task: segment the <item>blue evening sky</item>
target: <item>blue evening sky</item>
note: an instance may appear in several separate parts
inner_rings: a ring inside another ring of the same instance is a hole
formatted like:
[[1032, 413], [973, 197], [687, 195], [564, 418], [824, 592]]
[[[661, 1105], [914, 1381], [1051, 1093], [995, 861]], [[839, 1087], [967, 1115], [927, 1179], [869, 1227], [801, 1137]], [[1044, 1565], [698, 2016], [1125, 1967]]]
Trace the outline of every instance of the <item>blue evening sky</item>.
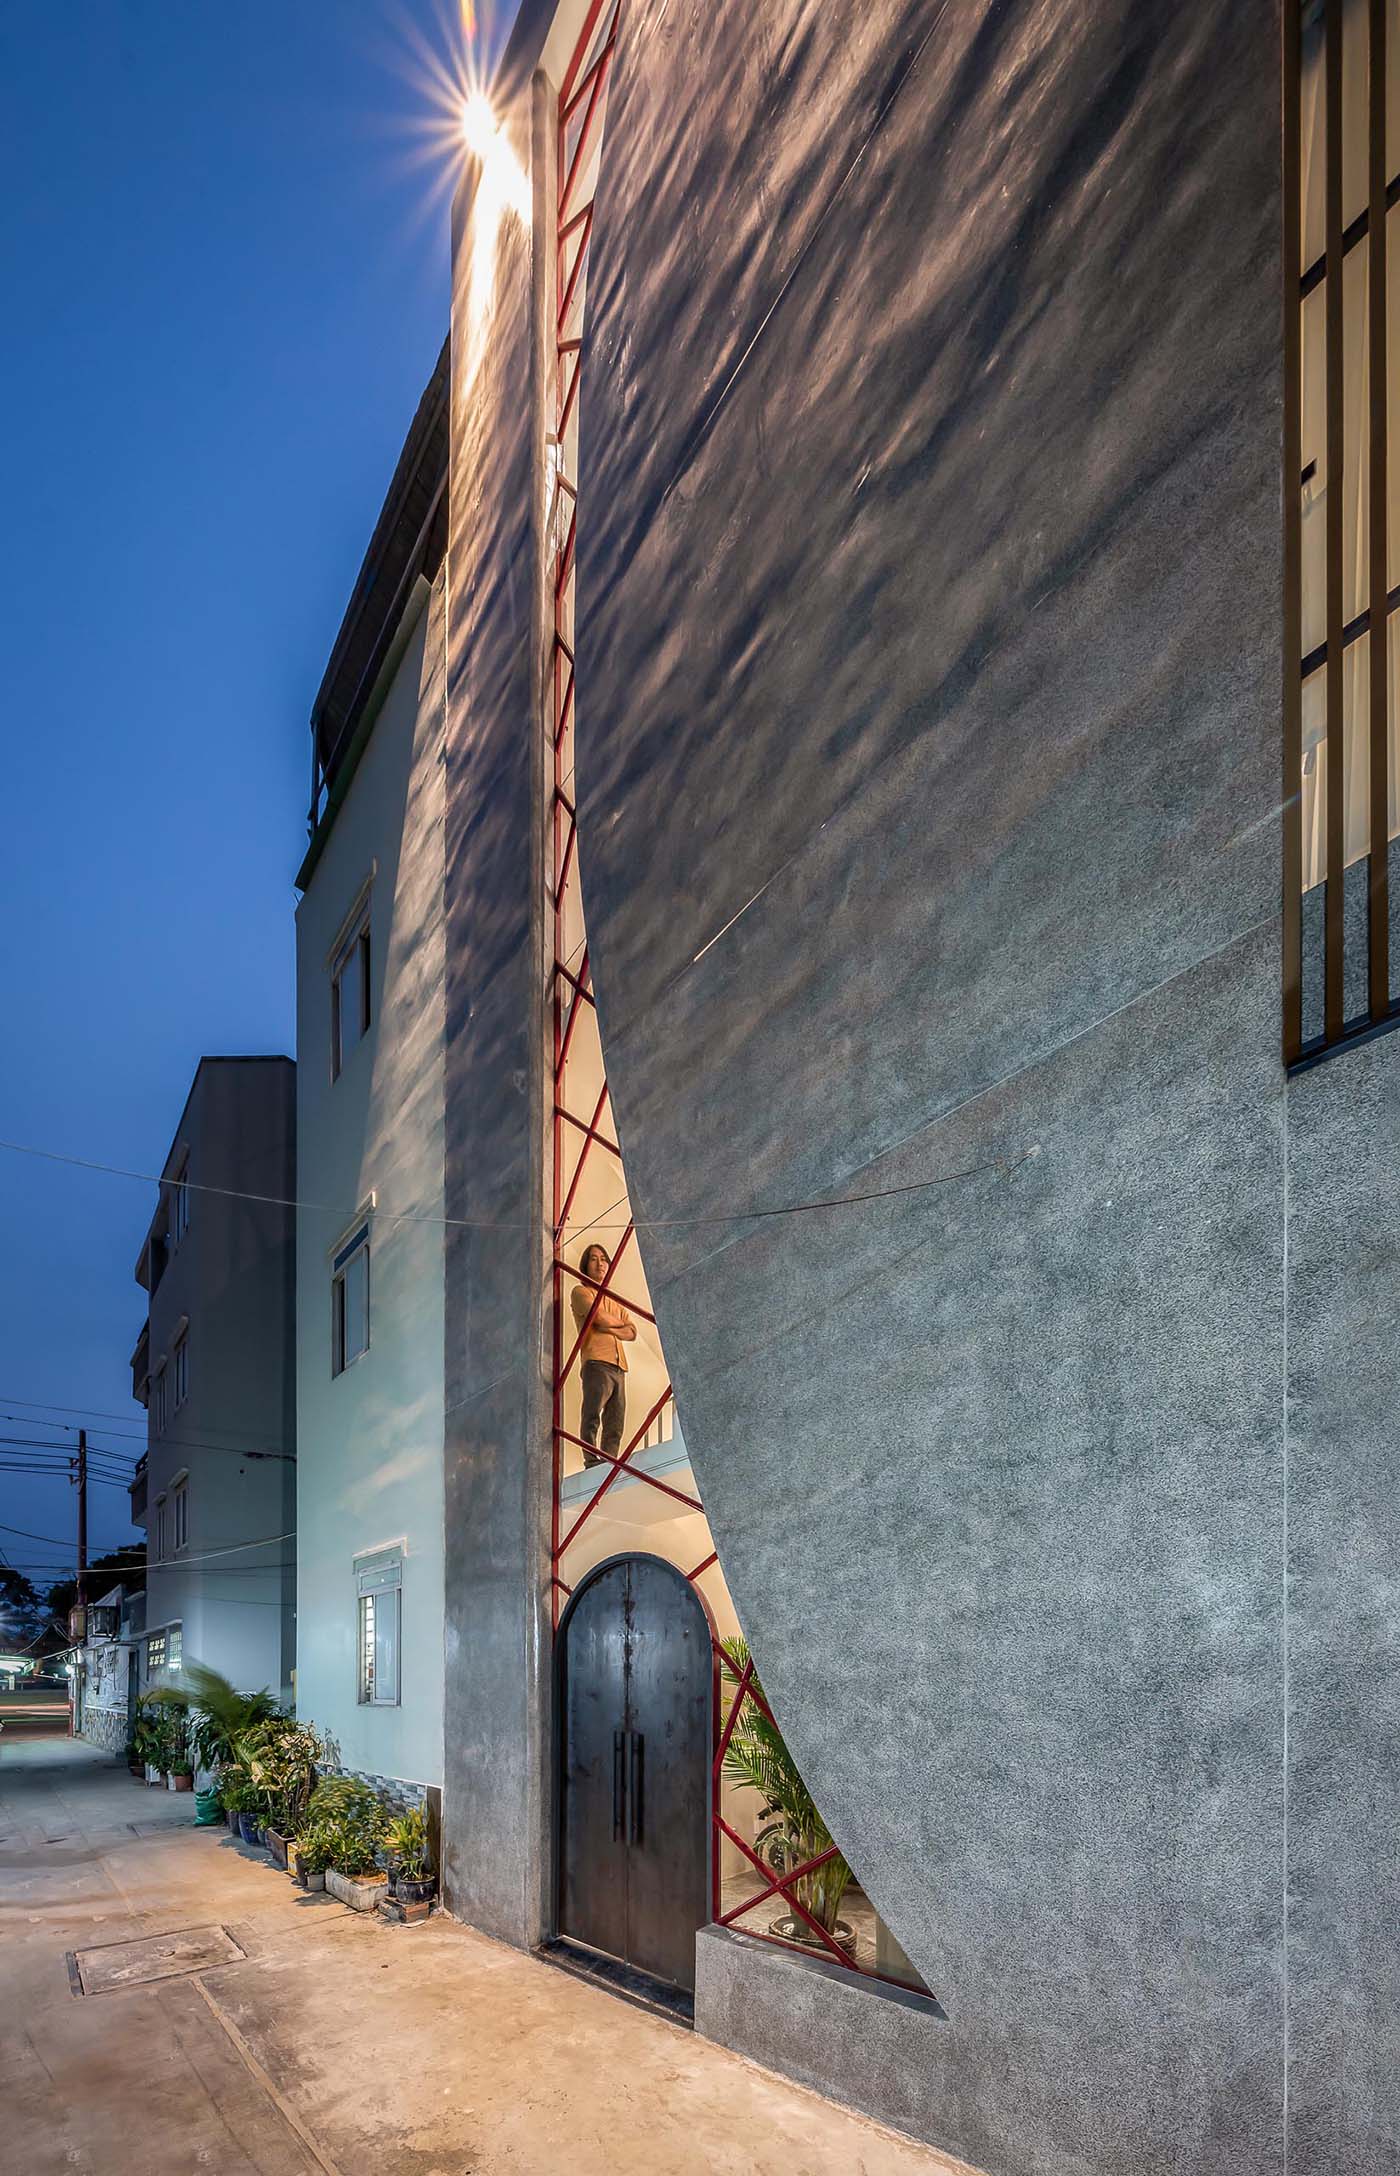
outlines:
[[[311, 703], [409, 421], [447, 328], [448, 295], [446, 78], [461, 73], [467, 40], [455, 0], [0, 0], [0, 439], [4, 488], [0, 546], [0, 931], [0, 1136], [146, 1172], [160, 1167], [200, 1053], [293, 1050], [293, 874], [304, 846]], [[145, 1424], [126, 1367], [144, 1309], [131, 1272], [154, 1200], [151, 1187], [0, 1153], [0, 1436], [69, 1440], [34, 1421], [84, 1417], [112, 1452], [134, 1461]], [[74, 1493], [62, 1478], [0, 1472], [0, 1551], [45, 1582], [73, 1563]], [[123, 1489], [92, 1490], [92, 1551], [132, 1538]]]

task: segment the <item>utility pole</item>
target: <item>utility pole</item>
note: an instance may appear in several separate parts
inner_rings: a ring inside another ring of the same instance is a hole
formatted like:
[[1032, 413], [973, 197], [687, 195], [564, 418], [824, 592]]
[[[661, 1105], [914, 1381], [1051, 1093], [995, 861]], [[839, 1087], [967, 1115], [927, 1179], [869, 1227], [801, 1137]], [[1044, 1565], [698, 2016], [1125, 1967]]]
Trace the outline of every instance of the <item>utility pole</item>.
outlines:
[[84, 1576], [87, 1566], [87, 1438], [85, 1427], [78, 1430], [77, 1471], [78, 1504], [77, 1509], [77, 1600], [80, 1607], [84, 1602]]

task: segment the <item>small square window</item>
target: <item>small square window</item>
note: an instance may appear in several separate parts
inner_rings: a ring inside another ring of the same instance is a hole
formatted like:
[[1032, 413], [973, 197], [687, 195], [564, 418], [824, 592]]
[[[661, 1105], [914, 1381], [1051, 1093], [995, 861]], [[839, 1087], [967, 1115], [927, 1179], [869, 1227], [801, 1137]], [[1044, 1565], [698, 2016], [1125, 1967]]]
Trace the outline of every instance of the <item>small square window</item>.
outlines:
[[149, 1637], [147, 1641], [146, 1656], [148, 1674], [153, 1674], [165, 1667], [167, 1654], [166, 1634], [162, 1631]]
[[331, 1078], [338, 1078], [344, 1065], [368, 1031], [371, 1021], [371, 940], [369, 906], [367, 900], [361, 915], [335, 955], [331, 968]]
[[337, 1252], [332, 1265], [332, 1373], [337, 1375], [368, 1350], [370, 1342], [370, 1263], [368, 1226], [364, 1226]]

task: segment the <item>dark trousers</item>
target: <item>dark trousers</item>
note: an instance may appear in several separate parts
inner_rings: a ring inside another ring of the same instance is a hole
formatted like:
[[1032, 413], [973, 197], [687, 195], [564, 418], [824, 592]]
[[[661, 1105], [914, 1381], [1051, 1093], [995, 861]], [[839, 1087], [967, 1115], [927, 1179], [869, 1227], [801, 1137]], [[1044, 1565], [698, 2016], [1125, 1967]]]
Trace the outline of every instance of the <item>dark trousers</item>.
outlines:
[[[613, 1364], [586, 1359], [582, 1364], [582, 1410], [580, 1434], [588, 1446], [598, 1445], [600, 1419], [602, 1430], [601, 1450], [615, 1458], [620, 1451], [625, 1420], [625, 1372]], [[585, 1466], [605, 1463], [591, 1447], [585, 1454]]]

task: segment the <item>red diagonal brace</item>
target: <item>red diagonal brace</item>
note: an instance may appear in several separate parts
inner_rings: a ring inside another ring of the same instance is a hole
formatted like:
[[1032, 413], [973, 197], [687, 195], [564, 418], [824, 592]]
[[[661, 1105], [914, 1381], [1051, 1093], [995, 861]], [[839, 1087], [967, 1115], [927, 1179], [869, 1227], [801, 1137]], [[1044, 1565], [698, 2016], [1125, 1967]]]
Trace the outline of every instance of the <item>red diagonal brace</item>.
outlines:
[[620, 1474], [628, 1465], [644, 1435], [671, 1397], [670, 1384], [656, 1402], [596, 1493], [586, 1504], [561, 1545], [559, 1554], [561, 1559], [583, 1525], [596, 1509]]
[[[790, 1884], [810, 1871], [811, 1861], [782, 1878], [778, 1886], [786, 1900], [818, 1937], [824, 1946], [848, 1969], [857, 1970], [853, 1958], [840, 1946], [815, 1917], [790, 1890]], [[715, 1818], [721, 1830], [765, 1879], [770, 1871], [741, 1837], [717, 1813]]]

